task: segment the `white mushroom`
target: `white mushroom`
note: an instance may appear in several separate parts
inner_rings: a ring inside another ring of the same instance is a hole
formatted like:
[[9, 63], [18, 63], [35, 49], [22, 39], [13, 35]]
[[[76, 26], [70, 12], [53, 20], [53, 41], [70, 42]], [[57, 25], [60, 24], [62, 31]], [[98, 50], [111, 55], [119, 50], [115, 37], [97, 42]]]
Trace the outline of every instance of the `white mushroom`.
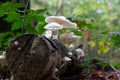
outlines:
[[13, 43], [17, 46], [20, 44], [18, 43], [20, 42], [16, 41]]
[[69, 51], [72, 52], [75, 48], [76, 47], [72, 44], [71, 43], [68, 47]]
[[84, 51], [81, 49], [79, 48], [75, 50], [77, 53], [77, 60], [81, 60], [79, 59], [85, 56], [85, 55]]
[[[62, 41], [65, 43], [69, 44], [73, 43], [72, 44], [76, 43], [75, 46], [76, 47], [80, 41], [81, 37], [82, 36], [78, 36], [76, 35], [72, 32], [69, 33], [61, 34], [60, 39]], [[76, 44], [77, 44], [77, 45], [76, 46]]]
[[5, 56], [6, 52], [5, 51], [1, 54], [3, 55], [0, 55], [0, 62], [4, 62], [6, 57]]
[[5, 55], [6, 53], [6, 51], [5, 51], [1, 54]]
[[44, 35], [46, 38], [51, 38], [52, 34], [52, 31], [51, 30], [47, 30]]
[[70, 57], [74, 54], [72, 52], [68, 52], [68, 56]]
[[21, 47], [18, 47], [18, 50], [21, 50]]
[[50, 23], [54, 22], [59, 24], [63, 26], [63, 28], [76, 28], [77, 24], [76, 26], [76, 23], [73, 23], [67, 19], [63, 16], [50, 16], [48, 17], [44, 20], [48, 23]]
[[80, 39], [81, 37], [76, 35], [72, 32], [71, 31], [70, 36], [71, 38], [76, 39]]
[[0, 62], [6, 61], [5, 60], [5, 55], [1, 55], [0, 58]]
[[68, 57], [66, 55], [63, 59], [63, 61], [68, 62], [66, 61], [70, 61], [72, 60]]
[[[75, 23], [73, 23], [67, 19], [63, 16], [50, 16], [48, 17], [44, 20], [48, 23], [50, 23], [54, 22], [59, 24], [63, 26], [63, 28], [76, 28], [77, 24]], [[58, 37], [59, 39], [59, 30], [57, 30]]]
[[55, 32], [63, 28], [60, 24], [53, 22], [48, 24], [44, 27], [44, 28], [48, 30], [51, 30], [52, 31], [52, 35], [51, 38], [54, 38], [54, 36], [57, 36], [57, 40], [59, 35], [59, 34]]

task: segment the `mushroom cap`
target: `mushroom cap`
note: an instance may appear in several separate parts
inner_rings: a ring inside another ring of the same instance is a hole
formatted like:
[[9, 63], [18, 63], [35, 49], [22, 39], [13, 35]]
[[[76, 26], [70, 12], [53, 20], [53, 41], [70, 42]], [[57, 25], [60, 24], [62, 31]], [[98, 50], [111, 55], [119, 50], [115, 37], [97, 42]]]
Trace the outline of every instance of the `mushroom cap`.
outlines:
[[66, 33], [61, 35], [60, 37], [62, 40], [66, 40], [67, 38], [67, 40], [74, 39], [81, 39], [81, 36], [78, 36], [76, 35], [72, 32], [68, 33]]
[[74, 39], [80, 39], [81, 37], [76, 35], [72, 32], [70, 32], [70, 37]]
[[78, 47], [75, 51], [78, 52], [76, 53], [82, 56], [85, 56], [85, 54], [83, 50], [79, 48]]
[[68, 55], [71, 56], [74, 54], [72, 52], [68, 52]]
[[73, 44], [71, 44], [70, 43], [69, 48], [75, 48]]
[[58, 30], [63, 28], [60, 24], [53, 22], [48, 24], [43, 28], [47, 29], [52, 30]]
[[63, 16], [50, 16], [48, 17], [44, 20], [48, 23], [55, 22], [61, 25], [65, 28], [76, 28], [77, 24], [75, 23], [73, 23], [67, 19]]
[[63, 61], [70, 61], [72, 60], [68, 57], [66, 55], [63, 59]]

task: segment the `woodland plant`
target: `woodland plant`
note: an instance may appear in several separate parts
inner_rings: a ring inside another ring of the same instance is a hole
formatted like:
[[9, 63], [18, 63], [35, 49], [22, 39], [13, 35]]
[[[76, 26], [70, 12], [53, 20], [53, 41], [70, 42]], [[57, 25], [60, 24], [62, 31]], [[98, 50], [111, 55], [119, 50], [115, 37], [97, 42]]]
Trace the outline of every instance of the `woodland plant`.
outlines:
[[[23, 30], [23, 26], [26, 33], [31, 33], [42, 34], [44, 31], [44, 27], [42, 27], [46, 24], [44, 20], [45, 19], [44, 14], [46, 14], [46, 9], [32, 10], [27, 10], [23, 11], [19, 9], [23, 8], [28, 6], [23, 5], [25, 4], [10, 2], [6, 2], [4, 3], [0, 3], [1, 4], [0, 7], [0, 18], [6, 22], [6, 23], [10, 23], [11, 25], [10, 30], [8, 30], [4, 32], [0, 32], [0, 49], [2, 53], [2, 50], [5, 50], [5, 47], [9, 45], [8, 44], [13, 38], [18, 36], [22, 34]], [[1, 26], [0, 25], [1, 29], [5, 29], [3, 28], [7, 29], [9, 27], [5, 26]], [[26, 13], [25, 14], [25, 15], [22, 14]]]
[[[78, 25], [76, 29], [64, 29], [60, 32], [70, 34], [68, 33], [73, 32], [75, 33], [71, 35], [77, 35], [77, 38], [84, 34], [85, 30], [89, 30], [91, 34], [90, 38], [86, 40], [87, 42], [88, 47], [89, 51], [89, 54], [86, 55], [81, 46], [78, 46], [74, 48], [74, 46], [73, 44], [69, 44], [68, 48], [71, 46], [69, 45], [73, 45], [73, 50], [70, 49], [67, 55], [71, 58], [65, 57], [64, 56], [64, 60], [67, 61], [71, 61], [72, 57], [73, 58], [75, 62], [76, 60], [81, 62], [80, 64], [74, 65], [80, 67], [82, 66], [82, 70], [84, 68], [89, 69], [90, 74], [94, 72], [93, 71], [96, 66], [96, 65], [105, 66], [105, 67], [107, 66], [102, 64], [108, 64], [114, 71], [118, 71], [119, 72], [116, 68], [120, 68], [120, 64], [118, 63], [116, 63], [114, 64], [115, 68], [112, 66], [110, 62], [112, 58], [110, 57], [108, 57], [108, 53], [109, 55], [111, 51], [111, 46], [116, 46], [117, 48], [117, 50], [120, 46], [118, 40], [120, 40], [120, 35], [116, 33], [110, 36], [108, 36], [109, 30], [108, 31], [106, 27], [104, 31], [104, 27], [109, 25], [106, 24], [101, 26], [101, 25], [106, 20], [106, 17], [104, 21], [104, 19], [100, 19], [100, 20], [101, 21], [96, 20], [100, 18], [102, 14], [101, 13], [97, 14], [100, 16], [94, 15], [98, 17], [97, 18], [92, 15], [91, 15], [93, 11], [86, 11], [86, 12], [79, 13], [79, 8], [78, 10], [76, 10], [75, 16], [70, 17], [69, 20], [71, 20], [73, 22], [77, 23], [77, 25]], [[0, 18], [11, 24], [10, 30], [4, 32], [0, 32], [0, 53], [1, 55], [12, 39], [20, 35], [25, 31], [25, 33], [34, 33], [38, 35], [42, 35], [43, 34], [45, 30], [44, 27], [46, 25], [45, 18], [46, 13], [47, 15], [47, 11], [46, 9], [32, 10], [25, 10], [21, 11], [20, 8], [25, 8], [26, 6], [22, 4], [18, 3], [8, 2], [4, 3], [1, 3], [0, 8]], [[99, 57], [102, 55], [107, 55], [107, 56], [108, 62], [104, 62], [104, 57]], [[85, 3], [83, 8], [87, 8], [86, 7], [87, 3], [86, 5]], [[76, 28], [76, 24], [72, 24], [75, 25]], [[83, 35], [82, 40], [84, 37]], [[80, 60], [81, 58], [82, 60], [82, 61]], [[89, 6], [91, 9], [90, 5]], [[90, 16], [89, 13], [89, 12], [90, 12]], [[94, 8], [93, 6], [92, 8]], [[83, 9], [85, 10], [87, 9]], [[98, 21], [98, 23], [96, 22]], [[3, 25], [2, 27], [4, 27]], [[15, 44], [17, 44], [16, 42]], [[81, 7], [80, 9], [81, 10]], [[24, 14], [26, 15], [23, 15]], [[100, 31], [101, 30], [103, 31]]]

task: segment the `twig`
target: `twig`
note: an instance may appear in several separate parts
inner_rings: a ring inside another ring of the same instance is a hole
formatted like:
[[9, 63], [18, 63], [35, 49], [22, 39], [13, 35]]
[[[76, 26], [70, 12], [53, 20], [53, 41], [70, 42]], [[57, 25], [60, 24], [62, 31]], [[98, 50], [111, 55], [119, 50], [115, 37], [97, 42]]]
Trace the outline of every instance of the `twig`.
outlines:
[[[108, 74], [105, 78], [105, 80], [109, 80], [109, 77], [114, 76], [117, 74], [115, 73], [110, 73], [112, 74]], [[118, 76], [117, 78], [119, 78]]]
[[29, 4], [29, 1], [31, 0], [28, 0], [26, 5], [24, 11], [21, 12], [23, 12], [22, 25], [22, 35], [24, 32], [24, 24], [26, 12], [27, 8]]
[[19, 10], [15, 10], [20, 13], [25, 13], [25, 11]]
[[107, 64], [115, 71], [120, 74], [120, 71], [115, 68], [112, 64], [108, 62], [109, 63], [105, 62], [101, 62], [102, 63], [97, 63], [95, 64], [100, 64], [104, 63], [102, 64]]
[[120, 74], [120, 71], [115, 68], [112, 64], [108, 63], [109, 65], [112, 69]]

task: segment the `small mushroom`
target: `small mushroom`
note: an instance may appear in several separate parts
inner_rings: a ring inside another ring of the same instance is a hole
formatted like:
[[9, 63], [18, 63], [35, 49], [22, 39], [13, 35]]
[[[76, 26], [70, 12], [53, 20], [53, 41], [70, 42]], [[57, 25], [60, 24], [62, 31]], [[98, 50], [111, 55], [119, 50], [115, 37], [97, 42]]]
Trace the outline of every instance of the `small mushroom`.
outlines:
[[63, 26], [63, 28], [76, 28], [77, 24], [76, 26], [76, 23], [73, 23], [67, 19], [63, 16], [50, 16], [48, 17], [44, 20], [48, 23], [50, 23], [54, 22], [59, 24]]
[[74, 54], [72, 52], [68, 52], [68, 56], [70, 57]]
[[61, 66], [60, 65], [60, 69], [64, 67], [67, 63], [71, 61], [71, 58], [67, 57], [69, 56], [64, 56], [63, 58], [63, 62]]
[[5, 55], [6, 53], [6, 51], [5, 51], [1, 54]]
[[70, 61], [72, 60], [68, 57], [66, 55], [63, 59], [63, 61], [68, 62], [66, 61]]
[[78, 62], [81, 58], [84, 58], [85, 54], [85, 52], [80, 48], [79, 48], [75, 50], [77, 54], [77, 58]]
[[72, 31], [70, 34], [71, 38], [76, 39], [80, 39], [82, 37], [75, 35]]
[[51, 30], [47, 30], [44, 34], [45, 37], [47, 38], [51, 38], [52, 34], [52, 31]]
[[16, 41], [13, 43], [17, 46], [20, 44], [18, 43], [20, 42]]
[[76, 47], [72, 44], [71, 43], [68, 47], [69, 51], [72, 52], [75, 48]]
[[55, 80], [59, 80], [57, 75], [59, 71], [58, 68], [56, 68], [54, 69], [52, 75], [54, 79], [55, 77]]
[[[50, 16], [48, 17], [44, 20], [48, 23], [50, 23], [54, 22], [59, 24], [63, 26], [63, 28], [76, 28], [77, 24], [76, 26], [76, 23], [73, 23], [67, 19], [63, 16]], [[57, 30], [58, 37], [59, 39], [59, 30]]]
[[21, 50], [21, 47], [18, 47], [18, 50]]
[[64, 41], [62, 42], [66, 44], [67, 42], [68, 46], [70, 44], [75, 44], [75, 47], [78, 46], [79, 42], [80, 43], [81, 36], [78, 36], [76, 35], [72, 32], [68, 33], [61, 34], [60, 39], [62, 41]]
[[5, 60], [5, 55], [0, 55], [0, 62], [4, 62]]
[[[57, 31], [63, 28], [60, 24], [53, 22], [48, 24], [47, 24], [44, 28], [48, 30], [51, 30], [52, 31], [52, 35], [51, 37], [53, 40], [53, 38], [58, 39], [59, 33], [58, 35]], [[55, 37], [54, 38], [54, 36], [55, 36]], [[57, 35], [57, 38], [56, 37]]]

